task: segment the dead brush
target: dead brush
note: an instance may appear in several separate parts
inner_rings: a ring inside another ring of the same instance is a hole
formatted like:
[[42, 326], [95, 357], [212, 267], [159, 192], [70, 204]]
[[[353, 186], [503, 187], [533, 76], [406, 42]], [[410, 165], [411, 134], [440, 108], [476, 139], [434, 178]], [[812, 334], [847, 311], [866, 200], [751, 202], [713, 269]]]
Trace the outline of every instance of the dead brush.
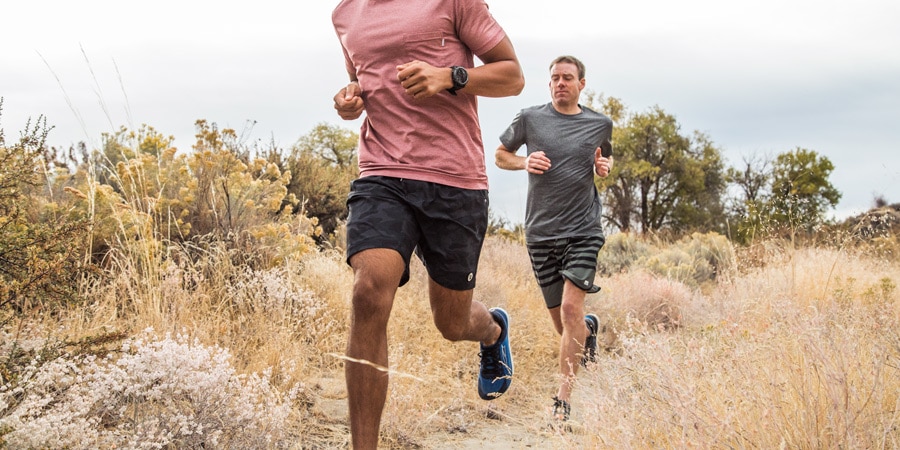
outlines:
[[[622, 330], [623, 356], [604, 359], [579, 379], [579, 392], [590, 391], [581, 402], [586, 431], [581, 445], [594, 448], [895, 448], [900, 442], [900, 432], [897, 428], [900, 385], [900, 348], [895, 331], [900, 324], [900, 301], [893, 283], [900, 278], [900, 268], [894, 263], [834, 249], [802, 248], [780, 252], [782, 257], [768, 261], [764, 266], [746, 270], [706, 295], [687, 295], [679, 288], [661, 289], [679, 297], [680, 327], [642, 327]], [[616, 279], [609, 301], [633, 305], [635, 296], [646, 296], [653, 291], [649, 279], [637, 284]], [[661, 315], [665, 325], [671, 313]], [[643, 311], [662, 310], [656, 305]], [[645, 311], [642, 317], [657, 317]]]

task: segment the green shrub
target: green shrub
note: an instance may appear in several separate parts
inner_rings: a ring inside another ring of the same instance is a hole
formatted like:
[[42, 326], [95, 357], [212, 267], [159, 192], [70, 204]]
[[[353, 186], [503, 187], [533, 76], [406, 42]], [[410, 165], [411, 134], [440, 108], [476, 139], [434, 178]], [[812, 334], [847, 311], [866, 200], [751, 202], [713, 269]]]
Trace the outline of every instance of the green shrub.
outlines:
[[680, 245], [690, 254], [698, 260], [704, 261], [711, 271], [700, 276], [695, 276], [695, 280], [700, 283], [707, 281], [712, 281], [728, 275], [736, 266], [736, 257], [733, 245], [726, 237], [717, 233], [712, 232], [708, 233], [695, 233], [680, 241]]
[[111, 250], [125, 250], [130, 256], [149, 261], [159, 259], [156, 255], [171, 243], [203, 241], [211, 237], [222, 240], [238, 251], [244, 262], [254, 261], [263, 265], [277, 264], [289, 256], [299, 256], [315, 249], [314, 238], [322, 232], [316, 221], [305, 216], [302, 209], [298, 214], [283, 214], [283, 204], [293, 205], [297, 201], [286, 190], [292, 175], [264, 159], [251, 157], [250, 152], [240, 145], [233, 130], [221, 130], [205, 121], [197, 121], [197, 141], [192, 152], [186, 154], [166, 145], [171, 142], [151, 128], [144, 126], [135, 133], [124, 128], [112, 135], [106, 135], [102, 154], [94, 153], [93, 160], [79, 167], [66, 191], [74, 195], [72, 206], [79, 214], [93, 223], [92, 253], [96, 262], [104, 261]]
[[[48, 130], [45, 120], [41, 118], [33, 126], [29, 121], [19, 141], [8, 146], [2, 128], [0, 128], [0, 326], [16, 315], [30, 310], [34, 307], [54, 307], [77, 299], [76, 287], [81, 271], [81, 261], [86, 225], [83, 221], [71, 220], [54, 209], [52, 204], [41, 200], [43, 194], [42, 187], [48, 184], [44, 161], [45, 145]], [[2, 113], [2, 100], [0, 100], [0, 113]]]
[[695, 233], [676, 242], [668, 244], [659, 244], [641, 236], [629, 233], [617, 233], [609, 236], [598, 257], [598, 273], [605, 276], [639, 269], [695, 287], [714, 281], [728, 274], [735, 266], [735, 253], [731, 244], [725, 236], [715, 233]]
[[696, 287], [715, 280], [726, 274], [735, 267], [735, 254], [730, 242], [723, 236], [716, 233], [694, 233], [652, 254], [643, 257], [637, 264], [652, 273]]
[[607, 237], [605, 245], [601, 250], [598, 256], [598, 272], [602, 275], [610, 275], [627, 271], [634, 264], [638, 261], [650, 255], [654, 250], [652, 246], [644, 239], [638, 235], [630, 233], [615, 233]]
[[642, 267], [652, 273], [668, 279], [678, 281], [690, 286], [698, 286], [697, 278], [707, 277], [712, 271], [706, 262], [693, 256], [684, 250], [673, 246], [642, 259], [639, 263]]
[[358, 134], [350, 130], [325, 123], [319, 123], [307, 134], [300, 138], [286, 157], [281, 150], [272, 150], [267, 157], [270, 162], [275, 162], [283, 171], [291, 174], [286, 186], [288, 190], [299, 202], [290, 205], [289, 210], [295, 214], [302, 212], [318, 220], [322, 233], [318, 240], [319, 244], [329, 244], [333, 246], [341, 239], [336, 234], [348, 214], [346, 200], [350, 190], [350, 183], [359, 176], [357, 152]]

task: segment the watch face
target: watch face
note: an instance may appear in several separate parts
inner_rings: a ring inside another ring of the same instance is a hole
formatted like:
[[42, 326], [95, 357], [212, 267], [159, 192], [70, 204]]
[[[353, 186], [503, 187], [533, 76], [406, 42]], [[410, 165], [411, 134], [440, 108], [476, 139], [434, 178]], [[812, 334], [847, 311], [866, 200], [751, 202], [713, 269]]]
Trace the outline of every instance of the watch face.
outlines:
[[465, 68], [457, 66], [456, 68], [455, 66], [452, 74], [453, 76], [453, 81], [456, 86], [462, 87], [466, 85], [468, 80], [468, 74]]

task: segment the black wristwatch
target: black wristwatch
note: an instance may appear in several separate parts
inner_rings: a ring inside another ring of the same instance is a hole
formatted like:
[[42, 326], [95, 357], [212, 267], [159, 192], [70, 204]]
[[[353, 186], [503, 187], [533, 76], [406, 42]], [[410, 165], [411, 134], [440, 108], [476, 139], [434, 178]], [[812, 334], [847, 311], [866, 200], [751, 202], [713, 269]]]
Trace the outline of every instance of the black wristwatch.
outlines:
[[467, 71], [464, 67], [458, 66], [451, 66], [451, 79], [454, 86], [448, 90], [451, 95], [457, 95], [456, 91], [461, 89], [465, 87], [468, 81], [468, 75]]

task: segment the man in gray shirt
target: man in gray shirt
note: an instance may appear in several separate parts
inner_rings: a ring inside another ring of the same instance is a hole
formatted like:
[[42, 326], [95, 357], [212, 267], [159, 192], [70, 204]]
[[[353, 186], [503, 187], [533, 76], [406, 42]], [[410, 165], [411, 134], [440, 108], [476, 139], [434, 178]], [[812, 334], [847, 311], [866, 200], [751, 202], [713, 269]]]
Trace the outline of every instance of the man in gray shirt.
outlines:
[[[534, 272], [556, 330], [561, 335], [559, 367], [561, 382], [554, 401], [554, 417], [562, 422], [569, 418], [571, 389], [579, 366], [595, 359], [599, 318], [593, 314], [584, 315], [585, 295], [601, 289], [593, 284], [599, 251], [605, 242], [601, 224], [601, 203], [594, 181], [594, 175], [608, 176], [612, 163], [612, 148], [610, 143], [613, 124], [611, 118], [579, 105], [580, 94], [585, 86], [585, 68], [581, 61], [571, 56], [559, 56], [550, 65], [550, 83], [551, 103], [522, 109], [500, 138], [501, 143], [496, 152], [496, 166], [508, 170], [526, 170], [529, 176], [525, 223], [526, 241]], [[527, 148], [526, 157], [515, 154], [523, 144]]]

